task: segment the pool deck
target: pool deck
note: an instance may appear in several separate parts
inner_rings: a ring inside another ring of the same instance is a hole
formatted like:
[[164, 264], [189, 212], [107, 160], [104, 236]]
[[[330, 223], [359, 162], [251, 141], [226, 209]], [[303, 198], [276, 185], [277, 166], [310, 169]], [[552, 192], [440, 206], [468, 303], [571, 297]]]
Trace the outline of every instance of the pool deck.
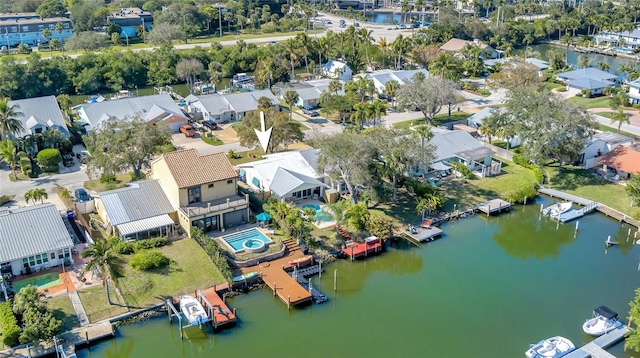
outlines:
[[291, 267], [289, 261], [300, 258], [305, 256], [297, 245], [291, 239], [284, 242], [288, 250], [284, 256], [275, 260], [258, 264], [258, 265], [240, 269], [243, 274], [254, 272], [259, 272], [261, 277], [264, 282], [288, 307], [303, 304], [311, 301], [312, 295], [284, 270]]

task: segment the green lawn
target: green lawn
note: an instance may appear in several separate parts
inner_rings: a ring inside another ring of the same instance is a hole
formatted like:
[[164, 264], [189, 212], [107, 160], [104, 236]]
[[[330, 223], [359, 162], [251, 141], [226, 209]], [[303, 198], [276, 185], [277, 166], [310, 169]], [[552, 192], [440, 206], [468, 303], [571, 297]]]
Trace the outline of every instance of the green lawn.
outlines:
[[205, 135], [201, 135], [201, 137], [200, 137], [202, 141], [210, 145], [216, 146], [224, 144], [221, 140], [214, 135], [210, 136]]
[[563, 166], [559, 174], [557, 164], [546, 167], [546, 172], [549, 178], [548, 186], [554, 189], [560, 190], [602, 203], [632, 217], [639, 208], [630, 206], [631, 202], [629, 197], [625, 191], [625, 187], [621, 185], [602, 180], [596, 177], [589, 171], [573, 167]]
[[[467, 119], [471, 114], [463, 111], [453, 111], [450, 119], [447, 112], [438, 114], [434, 117], [433, 124], [434, 126], [438, 126], [450, 122]], [[420, 115], [420, 112], [416, 112], [417, 116], [415, 119], [413, 119], [395, 123], [392, 125], [396, 128], [403, 129], [407, 129], [413, 126], [422, 124], [426, 123], [424, 117]]]
[[579, 104], [583, 105], [586, 109], [595, 108], [609, 108], [609, 98], [605, 96], [593, 98], [584, 98], [580, 96], [569, 97], [568, 101], [575, 104]]
[[411, 223], [415, 223], [421, 219], [415, 209], [415, 199], [403, 189], [399, 189], [397, 193], [397, 202], [392, 202], [390, 196], [388, 202], [378, 203], [369, 207], [370, 213], [382, 213], [392, 218], [398, 227]]
[[54, 297], [47, 300], [48, 307], [51, 309], [55, 318], [62, 320], [62, 324], [61, 331], [65, 332], [70, 330], [80, 325], [77, 316], [70, 299], [68, 295], [65, 294], [60, 296]]
[[599, 124], [599, 130], [602, 131], [617, 133], [633, 138], [640, 138], [634, 134], [623, 131], [618, 132], [617, 128], [613, 128], [602, 124]]
[[229, 159], [232, 165], [236, 165], [254, 161], [260, 160], [265, 153], [262, 149], [255, 149], [250, 151], [240, 152], [236, 152], [236, 158]]
[[113, 303], [111, 306], [107, 303], [105, 290], [103, 286], [99, 285], [78, 291], [78, 294], [82, 303], [88, 318], [90, 322], [94, 323], [108, 318], [126, 313], [130, 311], [126, 305], [117, 294], [112, 284], [109, 285], [110, 298]]
[[114, 189], [121, 188], [131, 181], [131, 174], [120, 174], [115, 177], [117, 178], [116, 183], [101, 183], [99, 178], [91, 180], [85, 181], [84, 187], [89, 190], [93, 190], [97, 192], [101, 192]]

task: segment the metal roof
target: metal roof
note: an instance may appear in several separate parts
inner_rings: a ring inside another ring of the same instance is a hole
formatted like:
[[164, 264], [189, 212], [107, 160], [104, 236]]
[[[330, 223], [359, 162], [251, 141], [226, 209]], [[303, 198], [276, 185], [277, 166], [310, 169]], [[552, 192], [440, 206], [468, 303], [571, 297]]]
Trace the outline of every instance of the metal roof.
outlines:
[[603, 88], [609, 86], [614, 85], [615, 83], [604, 79], [600, 81], [592, 78], [581, 78], [579, 79], [569, 80], [565, 83], [571, 87], [583, 89], [592, 90]]
[[38, 124], [43, 125], [44, 127], [57, 129], [63, 134], [69, 136], [69, 131], [64, 121], [61, 110], [55, 96], [47, 96], [9, 101], [9, 105], [18, 105], [17, 111], [24, 114], [17, 117], [23, 124], [23, 130], [16, 134], [16, 138], [31, 134], [30, 128]]
[[282, 168], [278, 168], [273, 178], [271, 185], [269, 189], [275, 194], [280, 197], [283, 197], [291, 192], [306, 189], [308, 189], [324, 185], [323, 183], [314, 178]]
[[[106, 118], [114, 117], [118, 119], [122, 119], [138, 115], [142, 118], [148, 121], [156, 119], [164, 112], [167, 115], [176, 115], [186, 119], [185, 115], [169, 94], [164, 93], [149, 96], [133, 97], [95, 103], [87, 103], [80, 105], [81, 110], [79, 112], [83, 118], [81, 118], [94, 128], [96, 128], [100, 122]], [[148, 114], [153, 108], [153, 114]]]
[[145, 180], [131, 183], [126, 187], [101, 193], [98, 195], [107, 214], [110, 223], [115, 226], [170, 213], [175, 211], [161, 187], [158, 180]]
[[263, 156], [263, 160], [241, 164], [238, 165], [239, 168], [245, 168], [245, 170], [253, 169], [263, 182], [264, 188], [270, 188], [276, 181], [275, 177], [277, 172], [280, 168], [300, 174], [306, 177], [310, 177], [318, 179], [324, 177], [324, 173], [317, 171], [317, 160], [319, 150], [315, 149], [307, 149], [309, 150], [276, 153]]
[[270, 99], [271, 103], [275, 105], [280, 103], [278, 99], [268, 90], [259, 90], [261, 91], [246, 92], [228, 95], [224, 97], [234, 110], [239, 113], [251, 111], [258, 109], [258, 100], [262, 97], [266, 97]]
[[459, 154], [467, 155], [472, 153], [466, 151], [479, 150], [484, 150], [485, 147], [468, 133], [460, 130], [454, 130], [452, 131], [434, 131], [434, 135], [431, 142], [436, 148], [433, 163], [451, 158], [460, 156]]
[[174, 224], [174, 222], [169, 215], [165, 214], [148, 218], [130, 222], [122, 224], [116, 226], [120, 235], [123, 236], [148, 230], [150, 230]]
[[493, 114], [493, 110], [497, 110], [500, 114], [506, 111], [506, 109], [502, 107], [486, 107], [479, 111], [475, 113], [468, 117], [467, 122], [468, 126], [472, 126], [477, 128], [482, 125], [485, 118], [489, 117]]
[[63, 221], [61, 215], [53, 204], [47, 202], [46, 204], [30, 206], [14, 210], [0, 211], [0, 262], [6, 262], [17, 260], [37, 254], [51, 252], [67, 248], [73, 247], [74, 243]]
[[627, 143], [631, 143], [635, 140], [632, 138], [618, 133], [610, 132], [601, 132], [594, 135], [593, 138], [602, 140], [611, 145], [614, 145]]
[[558, 74], [557, 77], [568, 80], [574, 80], [588, 78], [599, 81], [608, 80], [613, 80], [617, 78], [617, 76], [593, 67], [578, 69]]

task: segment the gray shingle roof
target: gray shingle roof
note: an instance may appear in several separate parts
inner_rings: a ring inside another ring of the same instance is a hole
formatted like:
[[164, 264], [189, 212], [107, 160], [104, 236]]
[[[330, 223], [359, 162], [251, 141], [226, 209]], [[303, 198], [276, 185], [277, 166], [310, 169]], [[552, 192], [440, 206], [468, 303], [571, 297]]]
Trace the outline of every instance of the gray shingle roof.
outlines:
[[282, 168], [278, 168], [269, 189], [278, 196], [282, 197], [298, 188], [302, 185], [306, 184], [314, 186], [323, 186], [323, 183], [314, 178]]
[[31, 133], [30, 130], [34, 125], [40, 124], [46, 127], [56, 128], [62, 133], [68, 136], [69, 132], [56, 99], [54, 95], [49, 96], [32, 98], [10, 101], [8, 105], [19, 105], [17, 111], [23, 113], [23, 116], [16, 117], [22, 122], [24, 129], [20, 133], [16, 133], [16, 137], [21, 137]]
[[437, 162], [443, 160], [458, 156], [457, 154], [476, 149], [485, 148], [482, 144], [468, 133], [460, 130], [455, 130], [451, 131], [434, 131], [434, 135], [431, 141], [434, 145], [436, 149], [433, 162]]
[[235, 111], [239, 113], [251, 111], [256, 110], [258, 106], [258, 99], [264, 96], [270, 99], [273, 105], [275, 105], [280, 103], [276, 97], [268, 90], [259, 90], [261, 91], [246, 92], [228, 95], [225, 96], [227, 101]]
[[599, 81], [591, 78], [579, 78], [581, 79], [570, 80], [566, 82], [568, 86], [576, 88], [591, 90], [600, 89], [609, 86], [614, 85], [614, 83], [610, 81], [606, 80]]
[[112, 225], [118, 225], [170, 213], [175, 211], [161, 187], [158, 180], [146, 180], [128, 184], [127, 187], [100, 193], [99, 198], [100, 198], [108, 216], [109, 220]]
[[[99, 122], [105, 118], [113, 117], [121, 119], [137, 115], [146, 120], [159, 119], [158, 116], [165, 117], [168, 115], [175, 115], [180, 116], [186, 119], [186, 117], [180, 108], [174, 101], [168, 93], [137, 97], [133, 97], [95, 103], [82, 104], [80, 107], [86, 116], [84, 119], [89, 121], [90, 125], [94, 128], [98, 127]], [[152, 114], [148, 113], [152, 110]]]
[[558, 74], [557, 77], [562, 78], [569, 80], [575, 80], [579, 79], [588, 78], [598, 81], [613, 80], [617, 78], [617, 76], [593, 67], [578, 69]]
[[37, 254], [55, 251], [75, 246], [73, 241], [55, 205], [49, 203], [41, 205], [30, 206], [6, 212], [0, 212], [0, 262], [6, 262], [19, 259]]

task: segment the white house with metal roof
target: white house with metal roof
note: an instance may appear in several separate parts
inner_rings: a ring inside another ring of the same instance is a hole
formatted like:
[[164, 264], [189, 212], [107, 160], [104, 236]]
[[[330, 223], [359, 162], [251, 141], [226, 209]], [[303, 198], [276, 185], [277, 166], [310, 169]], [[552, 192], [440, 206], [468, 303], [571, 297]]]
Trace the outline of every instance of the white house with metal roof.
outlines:
[[430, 166], [432, 170], [439, 171], [445, 171], [449, 169], [452, 162], [461, 162], [474, 172], [477, 175], [482, 177], [500, 174], [502, 162], [492, 159], [493, 152], [465, 131], [459, 130], [443, 130], [434, 128], [431, 143], [435, 146], [434, 158]]
[[609, 86], [618, 86], [615, 82], [618, 76], [609, 73], [593, 67], [589, 67], [561, 73], [556, 76], [556, 80], [563, 82], [567, 85], [567, 91], [573, 93], [579, 93], [586, 90], [590, 91], [592, 95], [599, 95], [603, 94], [605, 88]]
[[[486, 107], [481, 110], [473, 114], [467, 118], [467, 126], [478, 129], [483, 125], [485, 118], [489, 117], [497, 113], [505, 113], [506, 109], [503, 107]], [[522, 144], [522, 139], [516, 134], [513, 138], [505, 138], [498, 136], [494, 136], [494, 138], [503, 140], [508, 142], [509, 148], [518, 146]]]
[[280, 103], [278, 99], [268, 90], [261, 90], [259, 91], [245, 92], [230, 94], [210, 94], [197, 97], [198, 101], [192, 101], [189, 106], [191, 113], [202, 113], [203, 120], [212, 120], [218, 123], [237, 121], [242, 120], [247, 113], [254, 111], [258, 108], [259, 100], [262, 96], [268, 98], [277, 109]]
[[168, 93], [147, 96], [135, 97], [130, 97], [113, 100], [94, 103], [85, 103], [74, 107], [80, 117], [79, 122], [88, 130], [97, 128], [101, 122], [112, 117], [120, 120], [137, 116], [149, 122], [154, 123], [163, 121], [168, 124], [169, 128], [175, 132], [177, 132], [181, 126], [187, 123], [188, 118]]
[[[277, 84], [273, 86], [277, 97], [282, 98], [284, 97], [284, 93], [289, 90], [294, 90], [298, 95], [298, 99], [294, 106], [301, 108], [303, 107], [314, 108], [318, 106], [320, 102], [320, 98], [324, 92], [328, 92], [329, 84], [332, 80], [330, 79], [316, 79], [318, 80], [313, 80], [298, 82], [292, 82], [284, 84]], [[344, 84], [341, 80], [342, 87], [336, 93], [343, 96], [344, 92], [343, 88]]]
[[295, 201], [306, 198], [318, 198], [323, 196], [325, 185], [324, 181], [326, 177], [324, 173], [317, 171], [317, 159], [319, 150], [315, 149], [277, 153], [265, 155], [262, 160], [237, 165], [239, 166], [241, 179], [257, 191], [270, 191], [272, 195], [281, 200]]
[[15, 275], [46, 269], [61, 265], [70, 260], [74, 242], [64, 223], [60, 213], [53, 204], [47, 203], [39, 205], [29, 206], [23, 208], [0, 211], [0, 270], [3, 274], [8, 273]]
[[17, 106], [16, 111], [23, 114], [15, 117], [21, 121], [23, 129], [14, 135], [17, 137], [23, 137], [30, 134], [33, 135], [41, 133], [47, 130], [56, 129], [65, 136], [69, 136], [70, 133], [67, 127], [61, 110], [55, 96], [47, 96], [9, 101], [9, 106]]
[[323, 66], [322, 73], [326, 77], [339, 79], [345, 82], [349, 81], [353, 75], [353, 70], [344, 62], [339, 61], [331, 59]]
[[96, 209], [101, 218], [107, 226], [107, 231], [125, 240], [134, 240], [159, 236], [169, 236], [174, 232], [175, 214], [176, 210], [169, 201], [158, 180], [144, 180], [127, 184], [126, 187], [100, 193], [94, 196]]
[[630, 104], [640, 104], [640, 78], [637, 79], [628, 83], [629, 87], [628, 96], [629, 94], [629, 100]]
[[413, 80], [414, 76], [418, 73], [422, 73], [426, 77], [430, 76], [429, 72], [425, 69], [407, 70], [396, 70], [385, 69], [371, 72], [360, 75], [361, 76], [365, 76], [373, 80], [376, 90], [380, 93], [384, 93], [385, 87], [388, 82], [393, 80], [397, 82], [401, 85], [406, 84], [407, 81]]

